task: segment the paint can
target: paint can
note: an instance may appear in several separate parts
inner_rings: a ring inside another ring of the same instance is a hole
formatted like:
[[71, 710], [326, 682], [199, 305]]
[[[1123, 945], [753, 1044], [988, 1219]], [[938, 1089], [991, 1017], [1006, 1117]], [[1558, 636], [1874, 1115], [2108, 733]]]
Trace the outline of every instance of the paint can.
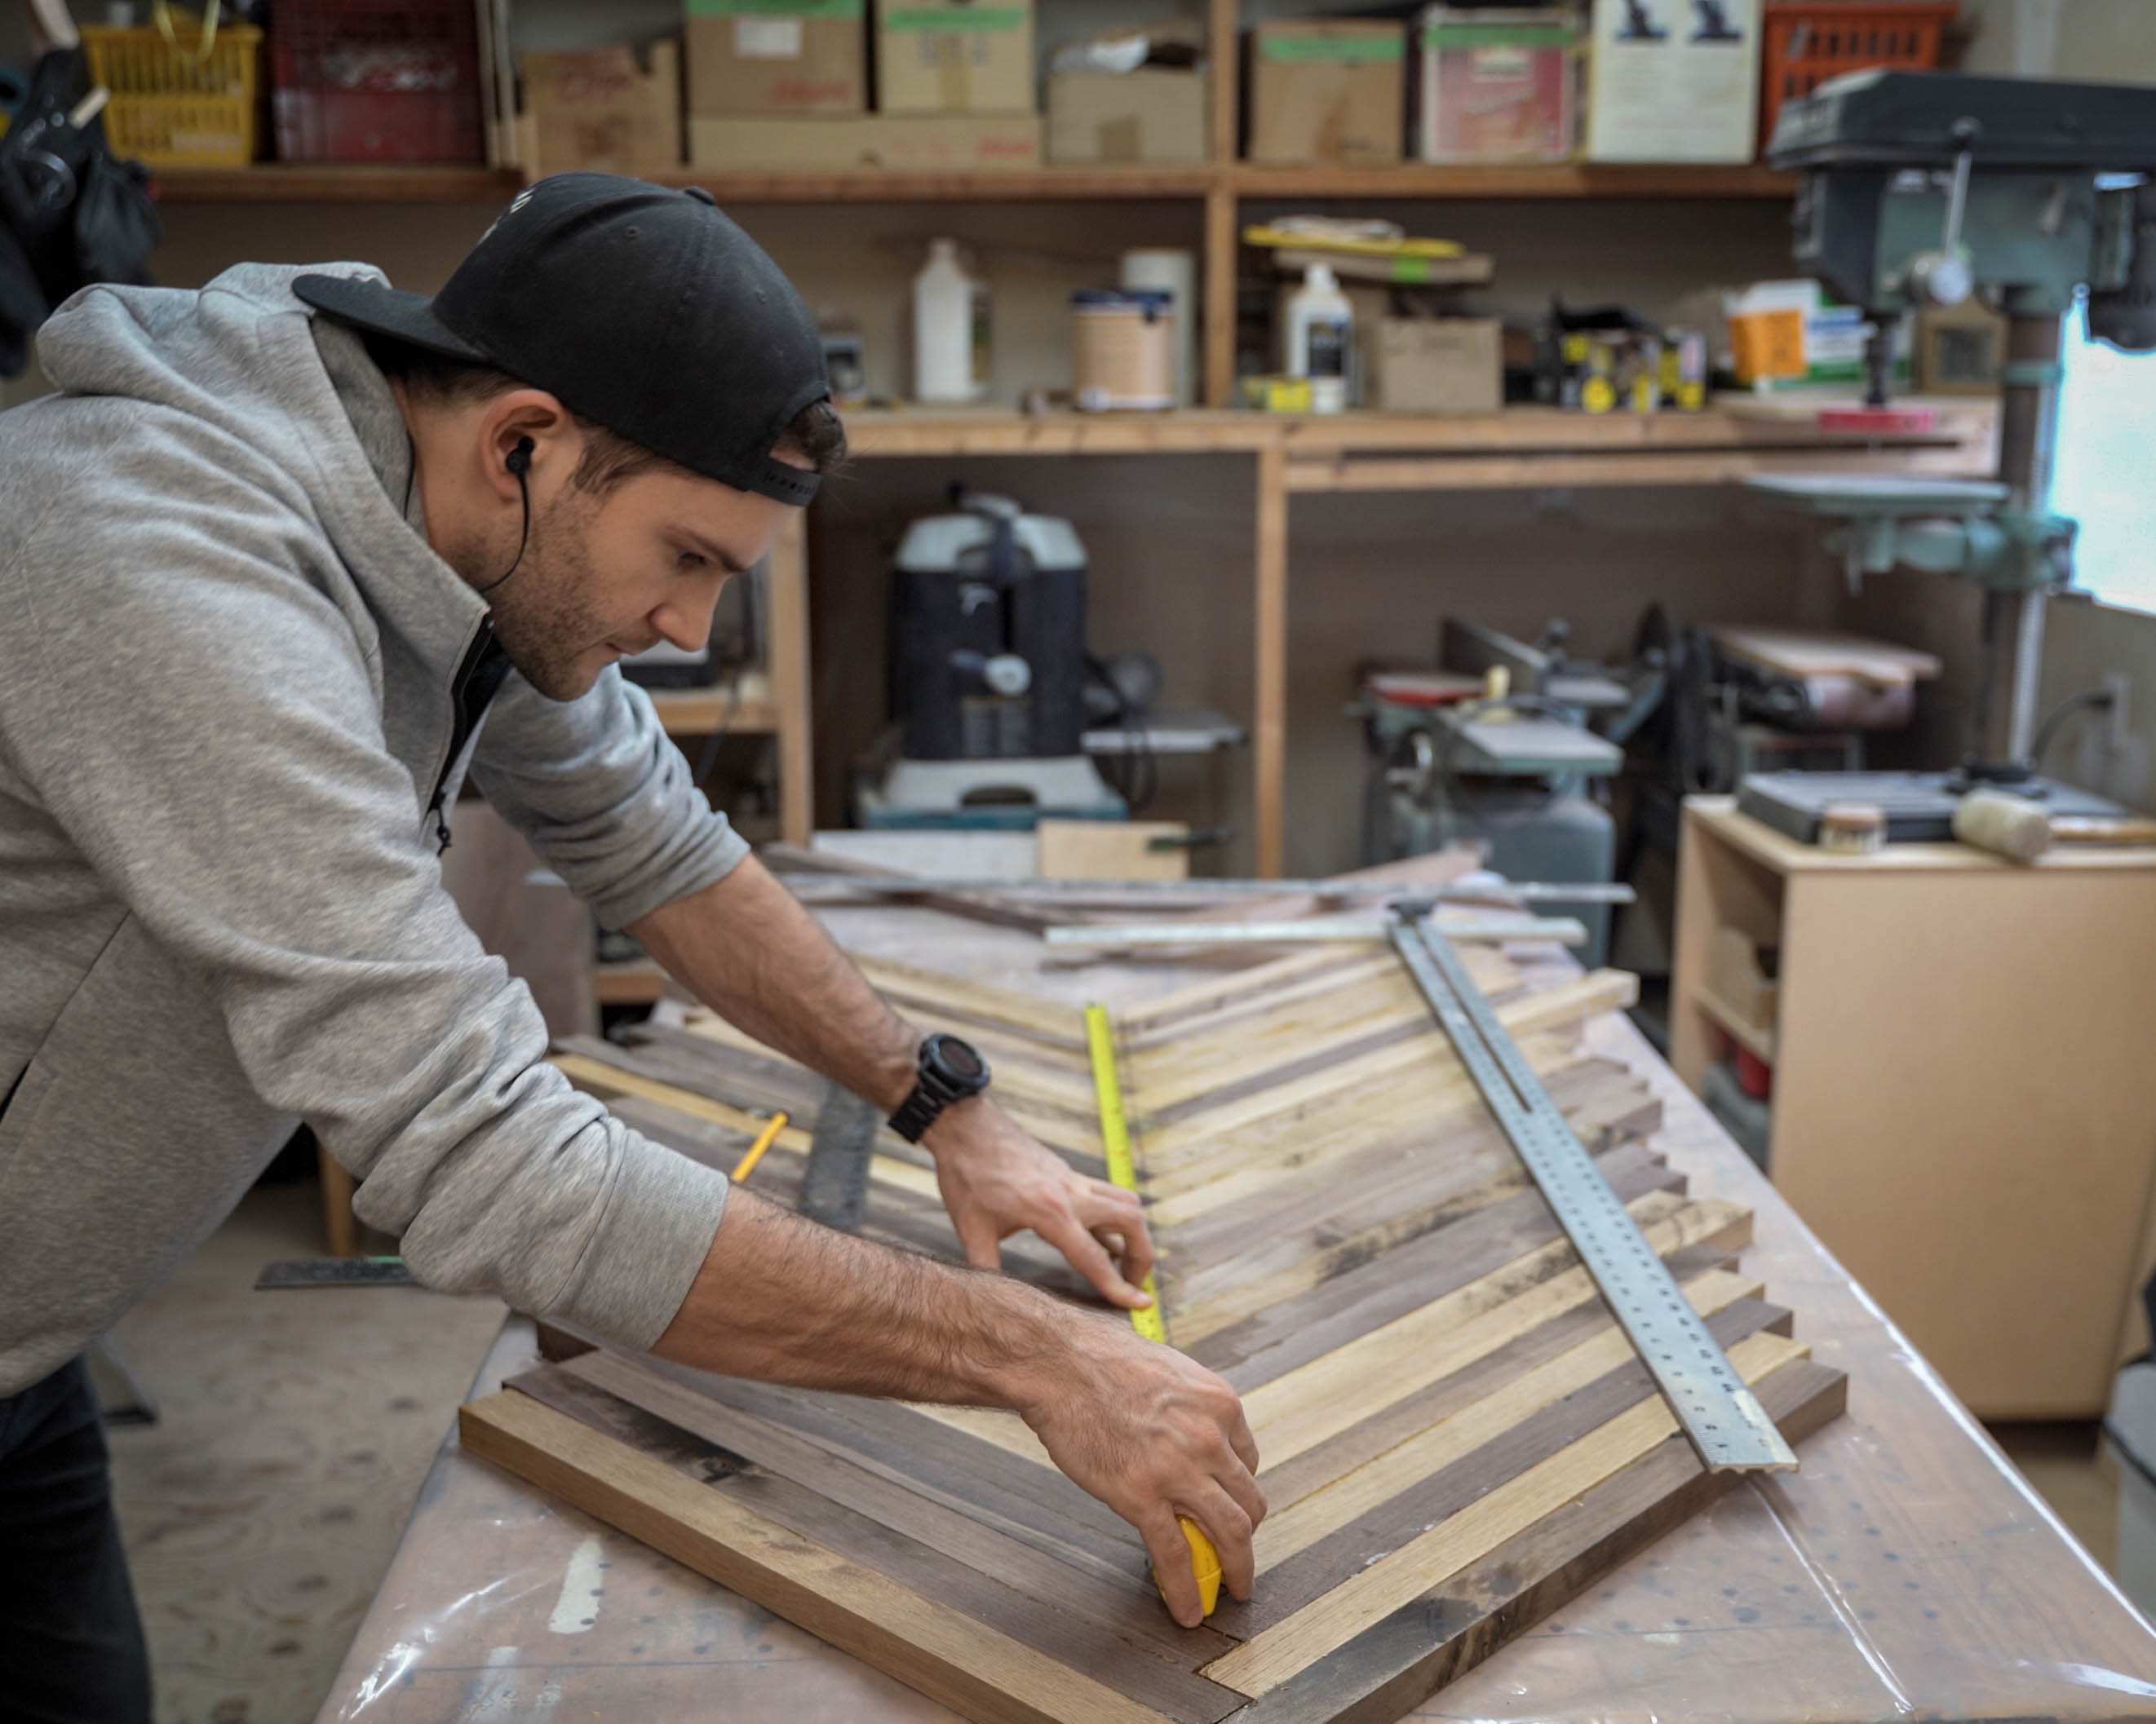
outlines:
[[1081, 411], [1165, 410], [1175, 405], [1174, 316], [1171, 294], [1163, 290], [1090, 289], [1072, 295], [1072, 369], [1075, 401]]

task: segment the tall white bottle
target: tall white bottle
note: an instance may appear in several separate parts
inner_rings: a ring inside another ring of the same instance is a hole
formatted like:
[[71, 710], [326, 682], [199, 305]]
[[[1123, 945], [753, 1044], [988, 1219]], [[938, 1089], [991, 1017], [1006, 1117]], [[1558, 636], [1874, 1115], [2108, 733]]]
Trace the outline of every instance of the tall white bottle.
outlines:
[[1346, 409], [1353, 363], [1353, 324], [1352, 304], [1340, 289], [1330, 267], [1320, 262], [1309, 266], [1303, 285], [1287, 301], [1286, 369], [1289, 376], [1308, 378], [1312, 389], [1312, 411], [1335, 414]]
[[988, 305], [987, 285], [969, 277], [958, 259], [955, 241], [946, 239], [932, 239], [928, 260], [914, 280], [915, 398], [924, 403], [962, 403], [979, 400], [986, 392], [988, 377]]

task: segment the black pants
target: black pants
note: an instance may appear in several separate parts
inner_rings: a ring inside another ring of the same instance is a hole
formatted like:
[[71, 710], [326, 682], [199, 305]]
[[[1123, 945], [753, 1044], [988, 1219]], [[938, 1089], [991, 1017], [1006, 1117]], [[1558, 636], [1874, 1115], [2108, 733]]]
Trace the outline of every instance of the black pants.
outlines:
[[26, 1391], [0, 1399], [0, 1724], [149, 1724], [151, 1701], [147, 1655], [113, 1508], [105, 1444], [88, 1370], [79, 1358]]

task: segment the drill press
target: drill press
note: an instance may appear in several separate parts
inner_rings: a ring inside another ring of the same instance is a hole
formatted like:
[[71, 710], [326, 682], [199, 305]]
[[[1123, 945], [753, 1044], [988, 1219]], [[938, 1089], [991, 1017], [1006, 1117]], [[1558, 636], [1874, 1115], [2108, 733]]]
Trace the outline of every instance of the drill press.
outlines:
[[[1895, 836], [1946, 836], [1956, 796], [1973, 782], [2006, 783], [2025, 795], [2059, 796], [2030, 760], [2046, 597], [2071, 582], [2074, 522], [2049, 512], [2063, 319], [2085, 290], [2091, 335], [2131, 351], [2156, 348], [2156, 89], [1876, 69], [1840, 79], [1783, 109], [1767, 157], [1771, 167], [1803, 172], [1794, 219], [1796, 263], [1869, 317], [1867, 405], [1885, 407], [1895, 323], [1906, 310], [1956, 305], [1980, 293], [2010, 320], [1996, 481], [1797, 476], [1750, 481], [1777, 501], [1840, 521], [1832, 539], [1852, 578], [1903, 566], [1950, 572], [1984, 588], [1984, 644], [1967, 760], [1951, 775], [1899, 775], [1893, 800], [1911, 810]], [[1805, 807], [1860, 793], [1814, 774], [1818, 784], [1774, 787], [1781, 803]], [[1994, 693], [2002, 679], [2009, 692], [2002, 725]], [[1882, 775], [1866, 775], [1874, 800]]]

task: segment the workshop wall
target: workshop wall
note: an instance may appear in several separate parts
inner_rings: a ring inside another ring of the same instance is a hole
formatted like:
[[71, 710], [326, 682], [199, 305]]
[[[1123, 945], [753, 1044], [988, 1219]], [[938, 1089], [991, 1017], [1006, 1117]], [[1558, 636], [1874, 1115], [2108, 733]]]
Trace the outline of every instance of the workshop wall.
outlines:
[[1963, 0], [1963, 19], [1971, 39], [1962, 64], [1969, 71], [2118, 82], [2156, 82], [2156, 8], [2147, 0]]

